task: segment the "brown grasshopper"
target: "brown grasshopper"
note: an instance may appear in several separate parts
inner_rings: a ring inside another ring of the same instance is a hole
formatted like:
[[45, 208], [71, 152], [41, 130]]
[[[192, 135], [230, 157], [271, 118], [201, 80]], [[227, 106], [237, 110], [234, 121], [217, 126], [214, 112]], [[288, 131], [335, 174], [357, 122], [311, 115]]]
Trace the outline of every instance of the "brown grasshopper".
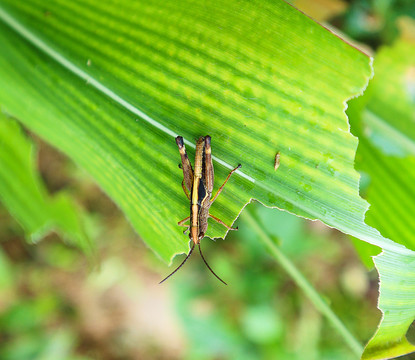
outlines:
[[[187, 197], [190, 201], [190, 216], [178, 222], [179, 226], [187, 227], [184, 233], [190, 230], [189, 237], [193, 242], [190, 252], [179, 266], [169, 275], [160, 282], [164, 282], [181, 268], [191, 255], [196, 244], [198, 246], [200, 254], [204, 262], [213, 275], [226, 285], [227, 285], [210, 267], [206, 261], [201, 251], [200, 242], [204, 237], [208, 227], [208, 218], [211, 218], [225, 227], [229, 230], [237, 230], [237, 228], [233, 228], [227, 225], [220, 219], [210, 214], [209, 210], [211, 206], [223, 189], [233, 172], [240, 168], [240, 164], [230, 172], [223, 184], [218, 190], [215, 196], [211, 199], [213, 189], [214, 177], [214, 172], [211, 154], [211, 137], [207, 135], [198, 139], [196, 147], [194, 170], [188, 157], [182, 136], [176, 137], [176, 142], [178, 146], [181, 158], [181, 167], [183, 171], [184, 178], [182, 182], [182, 187]], [[190, 219], [190, 225], [184, 224]]]

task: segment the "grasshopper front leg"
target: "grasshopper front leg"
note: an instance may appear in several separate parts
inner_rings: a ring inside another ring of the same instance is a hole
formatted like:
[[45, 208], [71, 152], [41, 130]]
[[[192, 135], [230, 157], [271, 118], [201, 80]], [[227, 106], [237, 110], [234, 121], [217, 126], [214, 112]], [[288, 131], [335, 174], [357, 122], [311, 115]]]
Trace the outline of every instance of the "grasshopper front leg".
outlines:
[[190, 225], [183, 224], [190, 219], [190, 216], [189, 216], [180, 221], [178, 223], [179, 226], [183, 226], [187, 228], [188, 229], [186, 229], [182, 232], [185, 234], [189, 231], [190, 227]]

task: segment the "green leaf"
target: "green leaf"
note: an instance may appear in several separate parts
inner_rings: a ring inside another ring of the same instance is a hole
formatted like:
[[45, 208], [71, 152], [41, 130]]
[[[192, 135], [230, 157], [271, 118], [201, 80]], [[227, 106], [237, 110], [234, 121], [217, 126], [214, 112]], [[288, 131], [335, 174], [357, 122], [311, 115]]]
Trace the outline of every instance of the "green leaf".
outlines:
[[[392, 47], [381, 48], [375, 60], [375, 75], [368, 88], [367, 94], [353, 104], [349, 113], [352, 126], [360, 140], [356, 158], [356, 167], [370, 178], [370, 182], [365, 194], [371, 206], [366, 218], [367, 223], [377, 228], [381, 233], [413, 250], [415, 249], [413, 215], [415, 211], [415, 191], [413, 185], [415, 181], [415, 135], [413, 123], [415, 111], [415, 43], [399, 41]], [[378, 307], [382, 310], [383, 317], [376, 334], [368, 344], [363, 355], [363, 359], [379, 359], [390, 358], [414, 351], [415, 346], [409, 343], [405, 336], [409, 326], [415, 318], [415, 290], [413, 279], [415, 269], [412, 255], [402, 256], [386, 251], [373, 259], [380, 276], [380, 295]]]
[[[195, 137], [211, 134], [217, 184], [223, 181], [229, 169], [241, 162], [244, 167], [229, 183], [212, 208], [212, 212], [230, 224], [250, 198], [313, 219], [320, 219], [331, 226], [378, 244], [385, 242], [375, 230], [363, 224], [363, 218], [367, 205], [358, 195], [358, 175], [352, 167], [357, 141], [349, 132], [344, 112], [345, 100], [361, 92], [371, 73], [369, 58], [285, 3], [211, 1], [203, 5], [192, 1], [187, 4], [171, 2], [75, 2], [51, 1], [46, 8], [40, 0], [17, 2], [2, 0], [1, 7], [3, 55], [0, 59], [2, 84], [0, 97], [3, 108], [20, 119], [29, 128], [59, 148], [87, 170], [122, 209], [145, 242], [165, 260], [188, 249], [187, 240], [176, 223], [188, 214], [188, 205], [180, 185], [183, 176], [177, 167], [179, 156], [173, 135], [184, 135], [192, 158]], [[225, 229], [212, 222], [207, 235], [217, 237], [225, 235]], [[276, 151], [281, 153], [281, 164], [277, 172], [273, 169]], [[22, 93], [29, 106], [21, 106]]]
[[397, 41], [392, 48], [386, 47], [380, 50], [376, 58], [376, 74], [368, 89], [368, 96], [367, 105], [363, 114], [363, 120], [369, 139], [379, 148], [387, 154], [402, 157], [409, 155], [415, 155], [415, 127], [413, 126], [415, 109], [415, 45], [408, 41]]
[[22, 226], [28, 239], [33, 242], [40, 240], [43, 236], [52, 230], [59, 232], [64, 239], [77, 245], [86, 250], [91, 247], [90, 241], [83, 229], [78, 210], [67, 195], [59, 193], [52, 198], [48, 194], [35, 168], [35, 159], [33, 146], [23, 133], [18, 123], [0, 114], [0, 201]]
[[[89, 172], [122, 209], [145, 242], [163, 259], [168, 261], [177, 253], [188, 251], [188, 241], [176, 223], [188, 214], [188, 204], [181, 190], [182, 175], [177, 167], [179, 156], [173, 137], [180, 133], [186, 140], [191, 158], [194, 154], [194, 140], [201, 135], [211, 134], [218, 186], [231, 168], [242, 162], [243, 168], [231, 180], [211, 211], [230, 225], [247, 201], [254, 198], [269, 206], [274, 206], [311, 219], [318, 219], [331, 226], [382, 248], [397, 259], [414, 258], [413, 252], [382, 237], [380, 233], [363, 222], [367, 204], [359, 196], [359, 176], [352, 166], [358, 140], [351, 135], [344, 111], [346, 100], [361, 93], [371, 73], [370, 59], [284, 2], [250, 1], [168, 2], [157, 0], [146, 2], [115, 1], [97, 2], [85, 0], [75, 2], [30, 0], [23, 2], [0, 0], [0, 38], [3, 46], [0, 58], [0, 104], [4, 110], [18, 118], [23, 124], [60, 149]], [[225, 230], [213, 222], [207, 234], [212, 237], [224, 236]], [[274, 171], [274, 159], [277, 152], [281, 154], [280, 167]]]
[[380, 276], [380, 294], [378, 305], [382, 312], [382, 317], [381, 322], [375, 334], [367, 345], [361, 358], [365, 360], [390, 359], [415, 351], [415, 346], [408, 341], [405, 336], [409, 328], [415, 317], [415, 288], [413, 281], [415, 270], [414, 259], [412, 255], [405, 256], [399, 255], [389, 251], [385, 251], [380, 255], [375, 258], [375, 264]]

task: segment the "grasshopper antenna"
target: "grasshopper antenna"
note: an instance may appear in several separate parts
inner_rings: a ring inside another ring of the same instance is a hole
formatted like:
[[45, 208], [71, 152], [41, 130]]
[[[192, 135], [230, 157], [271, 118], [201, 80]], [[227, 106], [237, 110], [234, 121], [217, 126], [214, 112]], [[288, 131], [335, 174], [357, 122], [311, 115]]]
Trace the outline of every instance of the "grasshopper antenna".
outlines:
[[[202, 252], [200, 245], [200, 242], [198, 245], [200, 254], [205, 264], [214, 276], [220, 281], [224, 284], [227, 285], [227, 283], [220, 278], [211, 268], [208, 264], [203, 255]], [[193, 248], [192, 249], [193, 251]]]
[[193, 242], [193, 245], [189, 253], [180, 265], [171, 273], [161, 281], [158, 283], [160, 284], [167, 280], [169, 278], [179, 270], [185, 263], [189, 258], [194, 250], [195, 245]]

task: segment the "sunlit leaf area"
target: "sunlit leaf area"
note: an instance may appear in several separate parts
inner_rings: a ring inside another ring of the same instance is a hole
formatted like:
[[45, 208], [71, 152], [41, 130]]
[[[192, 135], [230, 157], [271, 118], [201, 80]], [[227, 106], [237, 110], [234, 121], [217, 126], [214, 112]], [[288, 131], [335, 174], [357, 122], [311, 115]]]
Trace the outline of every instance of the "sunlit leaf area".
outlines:
[[[274, 0], [147, 1], [111, 0], [0, 0], [0, 360], [41, 360], [230, 359], [327, 360], [415, 358], [415, 220], [415, 3], [411, 1], [351, 0]], [[166, 281], [159, 283], [181, 265], [197, 240], [191, 226], [204, 227], [208, 223], [205, 236], [185, 263]], [[214, 170], [213, 202], [208, 215], [204, 196], [210, 196], [209, 149]], [[182, 136], [192, 168], [189, 175], [186, 157], [177, 136]], [[218, 196], [214, 197], [231, 170], [239, 165]]]

